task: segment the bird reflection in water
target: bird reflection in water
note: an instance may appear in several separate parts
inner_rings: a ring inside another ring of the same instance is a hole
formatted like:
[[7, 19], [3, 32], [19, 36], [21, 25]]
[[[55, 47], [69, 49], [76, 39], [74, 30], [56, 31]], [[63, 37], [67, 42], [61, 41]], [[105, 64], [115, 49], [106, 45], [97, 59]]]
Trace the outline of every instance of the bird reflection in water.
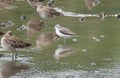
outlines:
[[38, 18], [34, 18], [30, 20], [29, 20], [27, 24], [28, 25], [23, 25], [16, 29], [19, 31], [25, 30], [26, 29], [29, 37], [30, 36], [31, 36], [42, 29], [44, 27], [45, 23], [45, 22]]
[[18, 73], [23, 72], [24, 69], [24, 71], [29, 69], [31, 68], [27, 65], [19, 62], [15, 60], [14, 61], [10, 61], [4, 64], [0, 67], [0, 71], [1, 77], [0, 78], [11, 78], [9, 77], [13, 76]]
[[68, 56], [74, 52], [76, 52], [76, 50], [74, 48], [66, 46], [58, 45], [58, 47], [55, 52], [54, 57], [56, 60], [59, 60], [60, 58]]
[[43, 32], [43, 33], [39, 35], [39, 36], [36, 40], [36, 48], [40, 50], [41, 50], [45, 47], [50, 45], [54, 42], [58, 40], [60, 38], [53, 32]]

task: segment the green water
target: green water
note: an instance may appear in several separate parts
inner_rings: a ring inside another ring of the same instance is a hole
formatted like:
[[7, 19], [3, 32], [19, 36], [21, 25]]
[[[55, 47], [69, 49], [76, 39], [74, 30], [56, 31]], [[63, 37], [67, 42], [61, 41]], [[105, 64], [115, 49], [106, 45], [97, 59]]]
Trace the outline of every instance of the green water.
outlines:
[[[29, 19], [37, 17], [41, 18], [39, 16], [33, 7], [29, 6], [28, 2], [23, 1], [19, 1], [14, 4], [14, 5], [19, 7], [13, 9], [1, 10], [0, 11], [0, 22], [4, 22], [8, 20], [12, 20], [15, 24], [14, 26], [7, 28], [4, 30], [0, 30], [5, 32], [9, 30], [11, 30], [18, 37], [24, 41], [31, 43], [32, 45], [31, 47], [27, 49], [23, 49], [23, 51], [19, 51], [18, 54], [18, 61], [23, 61], [29, 65], [31, 69], [28, 70], [17, 74], [17, 75], [13, 77], [18, 78], [16, 77], [25, 78], [120, 78], [120, 74], [119, 76], [120, 70], [120, 55], [119, 57], [120, 51], [120, 20], [119, 20], [115, 17], [106, 17], [104, 21], [102, 20], [98, 17], [86, 17], [86, 21], [82, 23], [78, 20], [80, 18], [76, 17], [65, 17], [67, 16], [62, 17], [58, 17], [54, 19], [49, 20], [48, 22], [48, 26], [47, 31], [54, 31], [54, 26], [55, 24], [59, 24], [64, 26], [70, 29], [79, 35], [78, 40], [77, 42], [73, 42], [72, 39], [67, 39], [66, 44], [66, 45], [74, 48], [78, 50], [77, 51], [66, 57], [62, 58], [59, 60], [55, 60], [54, 58], [54, 54], [56, 49], [59, 44], [63, 45], [63, 40], [62, 38], [58, 41], [45, 48], [41, 51], [36, 51], [34, 50], [35, 46], [35, 42], [39, 34], [47, 30], [42, 30], [37, 33], [33, 36], [32, 37], [28, 37], [26, 31], [20, 32], [16, 30], [17, 28], [23, 24], [26, 24]], [[57, 0], [55, 7], [57, 7], [61, 8], [65, 11], [70, 11], [76, 13], [85, 13], [85, 14], [89, 13], [94, 14], [98, 14], [103, 11], [107, 13], [108, 14], [116, 14], [120, 12], [119, 5], [120, 1], [118, 0], [104, 0], [100, 0], [101, 4], [97, 6], [90, 11], [88, 11], [82, 0]], [[11, 57], [11, 53], [5, 51], [1, 51], [0, 53], [4, 55], [0, 65], [6, 61], [5, 57], [7, 58], [7, 62], [11, 60], [10, 55]], [[23, 21], [19, 20], [21, 15], [26, 15], [27, 19]], [[98, 40], [96, 41], [92, 38], [96, 37]], [[82, 51], [85, 49], [87, 51]]]

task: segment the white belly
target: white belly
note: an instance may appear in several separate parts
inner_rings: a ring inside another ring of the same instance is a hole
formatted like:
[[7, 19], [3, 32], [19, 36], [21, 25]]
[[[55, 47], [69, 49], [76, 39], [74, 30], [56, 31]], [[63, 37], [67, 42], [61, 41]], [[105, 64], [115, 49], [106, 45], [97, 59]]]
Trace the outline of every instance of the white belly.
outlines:
[[10, 48], [9, 44], [8, 44], [4, 41], [4, 37], [2, 37], [1, 42], [1, 47], [6, 50], [10, 50]]
[[63, 34], [57, 30], [56, 29], [56, 34], [59, 36], [64, 38], [68, 38], [73, 37], [71, 35], [67, 35]]

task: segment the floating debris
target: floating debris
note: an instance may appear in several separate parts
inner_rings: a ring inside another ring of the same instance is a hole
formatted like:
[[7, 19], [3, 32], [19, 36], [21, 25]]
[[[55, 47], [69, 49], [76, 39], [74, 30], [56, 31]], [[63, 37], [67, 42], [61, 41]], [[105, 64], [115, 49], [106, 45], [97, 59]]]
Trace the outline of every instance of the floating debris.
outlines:
[[9, 19], [6, 23], [6, 26], [9, 27], [14, 25], [16, 24], [11, 21]]
[[25, 15], [21, 15], [23, 16], [20, 16], [21, 21], [22, 20], [26, 20], [27, 17]]
[[89, 64], [92, 66], [95, 66], [96, 64], [97, 63], [93, 62]]
[[101, 38], [104, 38], [106, 36], [104, 35], [100, 35]]
[[57, 7], [54, 8], [54, 9], [61, 13], [65, 16], [76, 17], [99, 17], [99, 15], [97, 14], [81, 14], [70, 12], [66, 12], [61, 9]]
[[96, 39], [98, 37], [92, 37], [92, 39]]
[[47, 4], [49, 7], [53, 7], [55, 3], [55, 0], [49, 0]]
[[97, 37], [93, 37], [91, 38], [97, 42], [101, 41], [101, 39]]
[[92, 8], [101, 3], [100, 2], [99, 0], [84, 0], [85, 5], [87, 6], [88, 10], [92, 10]]
[[0, 22], [0, 26], [3, 30], [4, 29], [6, 25], [3, 21], [1, 24]]
[[77, 38], [73, 38], [72, 40], [73, 42], [77, 42], [79, 40]]
[[99, 38], [96, 39], [94, 40], [98, 42], [101, 41], [101, 39], [97, 39]]
[[87, 52], [89, 50], [85, 49], [82, 49], [82, 52]]
[[79, 20], [81, 22], [85, 22], [87, 20], [83, 17], [80, 17]]
[[22, 31], [28, 28], [27, 27], [26, 25], [23, 25], [18, 28], [16, 29], [21, 32]]
[[3, 29], [5, 29], [14, 25], [15, 25], [15, 23], [9, 20], [5, 23], [5, 22], [0, 23], [0, 27]]

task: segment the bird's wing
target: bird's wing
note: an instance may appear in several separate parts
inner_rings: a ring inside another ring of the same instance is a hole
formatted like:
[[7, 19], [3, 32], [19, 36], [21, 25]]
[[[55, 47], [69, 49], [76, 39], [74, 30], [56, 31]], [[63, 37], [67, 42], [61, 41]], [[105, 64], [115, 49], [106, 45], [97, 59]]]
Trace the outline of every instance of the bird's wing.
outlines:
[[22, 48], [30, 46], [31, 44], [24, 42], [16, 37], [11, 37], [13, 36], [10, 37], [6, 39], [5, 38], [6, 43], [15, 48]]
[[52, 15], [60, 16], [61, 15], [62, 17], [63, 14], [50, 7], [47, 7], [47, 5], [45, 10], [47, 10], [45, 11]]
[[73, 32], [67, 28], [63, 27], [61, 27], [60, 32], [67, 35], [75, 35], [77, 34]]

